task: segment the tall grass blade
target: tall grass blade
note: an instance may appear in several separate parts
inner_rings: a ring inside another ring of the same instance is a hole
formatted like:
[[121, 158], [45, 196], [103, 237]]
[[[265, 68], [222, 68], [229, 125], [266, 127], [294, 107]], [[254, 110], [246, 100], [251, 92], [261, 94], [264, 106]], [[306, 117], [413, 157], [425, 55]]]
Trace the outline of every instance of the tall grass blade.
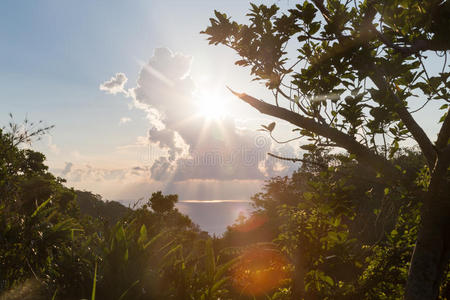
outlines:
[[140, 282], [141, 281], [137, 280], [132, 284], [131, 284], [129, 288], [123, 293], [122, 294], [118, 300], [123, 300], [131, 288], [132, 288]]
[[96, 285], [97, 269], [97, 260], [95, 264], [94, 277], [92, 291], [91, 300], [95, 300], [96, 294]]
[[35, 217], [39, 212], [41, 210], [48, 204], [51, 199], [52, 198], [48, 198], [48, 199], [38, 206], [31, 216], [31, 217]]
[[58, 290], [56, 289], [52, 297], [52, 300], [55, 300], [56, 299], [56, 295]]

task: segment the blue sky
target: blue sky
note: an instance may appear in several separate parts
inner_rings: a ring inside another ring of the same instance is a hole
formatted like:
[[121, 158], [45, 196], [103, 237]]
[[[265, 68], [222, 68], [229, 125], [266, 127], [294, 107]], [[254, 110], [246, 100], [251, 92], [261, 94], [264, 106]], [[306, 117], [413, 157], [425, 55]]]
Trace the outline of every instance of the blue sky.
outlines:
[[[167, 193], [178, 193], [182, 201], [222, 200], [243, 201], [220, 204], [209, 203], [200, 208], [201, 203], [179, 205], [180, 209], [189, 214], [206, 229], [218, 233], [236, 218], [240, 210], [247, 210], [249, 197], [259, 190], [265, 179], [271, 176], [290, 174], [297, 166], [270, 160], [265, 154], [270, 150], [292, 156], [298, 155], [297, 143], [280, 148], [256, 132], [260, 124], [268, 124], [272, 119], [263, 116], [231, 96], [225, 84], [258, 97], [268, 97], [268, 92], [258, 84], [252, 83], [247, 70], [233, 66], [237, 57], [229, 48], [209, 46], [205, 37], [199, 34], [209, 23], [215, 9], [226, 13], [243, 22], [250, 3], [245, 1], [27, 1], [5, 0], [0, 2], [0, 111], [5, 122], [10, 111], [18, 122], [26, 116], [33, 121], [42, 120], [47, 124], [55, 126], [50, 135], [32, 146], [46, 154], [52, 172], [67, 179], [68, 185], [98, 193], [109, 199], [132, 202], [159, 189]], [[145, 78], [144, 68], [162, 70], [173, 91], [167, 94], [167, 87]], [[111, 79], [113, 85], [121, 72], [127, 81], [116, 90], [100, 89], [100, 85]], [[429, 111], [424, 111], [417, 117], [431, 134], [436, 130], [435, 125], [428, 121]], [[215, 209], [215, 213], [220, 213], [220, 225], [212, 224], [210, 219], [201, 216]], [[277, 133], [282, 137], [288, 137], [291, 127], [281, 121]], [[293, 6], [294, 0], [276, 1], [282, 7]], [[203, 113], [192, 108], [199, 103], [210, 110]], [[207, 113], [220, 113], [218, 119], [206, 120]], [[162, 116], [152, 117], [151, 107], [155, 107]], [[187, 74], [177, 75], [178, 62]], [[181, 126], [177, 118], [190, 119]], [[253, 1], [270, 4], [272, 1]]]
[[[167, 47], [194, 57], [193, 76], [199, 76], [203, 72], [210, 74], [212, 69], [228, 69], [233, 62], [232, 53], [208, 46], [204, 37], [198, 33], [206, 26], [214, 8], [223, 7], [220, 2], [204, 1], [61, 1], [30, 1], [26, 2], [2, 1], [0, 5], [2, 16], [0, 20], [0, 38], [3, 42], [0, 50], [1, 80], [2, 84], [0, 110], [13, 113], [18, 119], [27, 114], [33, 120], [43, 120], [56, 126], [52, 134], [59, 143], [68, 149], [78, 149], [86, 153], [106, 151], [113, 145], [130, 143], [134, 139], [130, 132], [143, 129], [145, 120], [140, 120], [139, 111], [127, 111], [127, 103], [117, 97], [111, 97], [98, 90], [99, 84], [119, 71], [127, 74], [130, 82], [135, 81], [140, 67], [139, 61], [147, 61], [156, 47]], [[248, 5], [242, 1], [235, 1], [236, 5], [227, 4], [227, 9], [237, 14], [242, 14]], [[113, 126], [126, 114], [134, 119], [127, 127]], [[96, 143], [100, 132], [105, 138], [102, 143]], [[228, 59], [217, 60], [224, 53]]]
[[[126, 74], [128, 88], [135, 86], [142, 66], [154, 56], [155, 49], [162, 48], [191, 57], [189, 73], [198, 90], [208, 87], [201, 93], [205, 99], [213, 94], [222, 107], [226, 107], [229, 131], [239, 137], [244, 129], [246, 137], [236, 141], [252, 147], [258, 125], [269, 121], [235, 99], [225, 89], [225, 85], [264, 95], [265, 91], [256, 85], [251, 86], [247, 71], [233, 66], [236, 56], [228, 48], [208, 46], [205, 36], [199, 34], [209, 23], [215, 8], [242, 20], [249, 6], [247, 1], [231, 1], [1, 1], [0, 6], [0, 39], [2, 43], [0, 50], [0, 109], [6, 122], [9, 111], [19, 123], [26, 115], [32, 121], [43, 120], [46, 124], [55, 126], [50, 135], [32, 146], [46, 154], [52, 172], [68, 179], [67, 185], [101, 194], [110, 199], [131, 202], [147, 196], [157, 189], [170, 193], [179, 193], [181, 200], [237, 200], [243, 203], [213, 204], [204, 205], [211, 211], [216, 205], [224, 221], [210, 230], [219, 232], [235, 219], [241, 209], [248, 208], [248, 198], [260, 189], [267, 167], [253, 165], [253, 172], [242, 176], [242, 180], [233, 180], [234, 172], [241, 174], [246, 170], [237, 170], [234, 161], [227, 172], [222, 172], [227, 166], [215, 166], [215, 172], [203, 172], [201, 168], [209, 168], [204, 163], [193, 172], [198, 174], [196, 181], [186, 180], [185, 176], [178, 180], [163, 179], [155, 181], [149, 173], [154, 162], [165, 150], [151, 143], [136, 145], [145, 140], [148, 130], [153, 126], [146, 116], [147, 112], [132, 106], [132, 101], [123, 94], [109, 94], [99, 89], [99, 85], [119, 72]], [[205, 228], [209, 224], [187, 207], [200, 207], [196, 204], [181, 204], [180, 209], [188, 213]], [[236, 143], [222, 159], [230, 158], [236, 150]], [[293, 170], [288, 166], [278, 166], [284, 175]], [[209, 131], [218, 131], [220, 126], [210, 126]], [[263, 161], [265, 153], [259, 152], [260, 158], [256, 163]], [[270, 175], [282, 173], [274, 171]]]

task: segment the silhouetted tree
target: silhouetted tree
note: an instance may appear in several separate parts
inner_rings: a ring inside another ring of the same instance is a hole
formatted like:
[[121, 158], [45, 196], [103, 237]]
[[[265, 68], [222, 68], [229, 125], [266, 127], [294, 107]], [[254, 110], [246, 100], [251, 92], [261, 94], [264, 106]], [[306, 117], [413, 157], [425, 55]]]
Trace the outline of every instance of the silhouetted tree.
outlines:
[[[235, 95], [262, 113], [284, 120], [297, 127], [298, 138], [307, 137], [311, 142], [310, 147], [330, 146], [346, 149], [360, 164], [361, 168], [370, 168], [379, 174], [380, 180], [389, 186], [402, 179], [403, 173], [392, 161], [401, 141], [410, 138], [414, 139], [427, 161], [430, 176], [421, 216], [421, 227], [412, 257], [405, 299], [437, 299], [443, 274], [448, 265], [450, 254], [450, 193], [449, 170], [450, 158], [449, 73], [447, 69], [447, 55], [450, 48], [450, 2], [437, 0], [429, 1], [396, 0], [392, 1], [370, 0], [361, 1], [314, 0], [304, 1], [284, 13], [279, 13], [279, 6], [253, 5], [249, 13], [250, 24], [239, 24], [217, 10], [210, 26], [204, 31], [212, 45], [222, 44], [234, 49], [241, 58], [235, 64], [250, 67], [255, 79], [263, 82], [275, 94], [274, 105], [248, 95], [232, 91]], [[431, 102], [439, 103], [434, 113], [429, 115], [429, 119], [441, 124], [436, 140], [430, 139], [414, 118], [412, 106], [422, 107]], [[442, 65], [431, 73], [429, 56], [442, 60]], [[262, 128], [273, 136], [276, 123], [272, 123]], [[288, 43], [296, 43], [295, 52], [290, 55]], [[423, 99], [419, 104], [414, 96], [419, 96]]]
[[149, 200], [150, 207], [152, 208], [154, 212], [159, 213], [166, 213], [170, 211], [174, 208], [176, 202], [178, 202], [178, 195], [174, 194], [168, 195], [163, 195], [161, 191], [157, 191], [159, 192], [154, 192]]

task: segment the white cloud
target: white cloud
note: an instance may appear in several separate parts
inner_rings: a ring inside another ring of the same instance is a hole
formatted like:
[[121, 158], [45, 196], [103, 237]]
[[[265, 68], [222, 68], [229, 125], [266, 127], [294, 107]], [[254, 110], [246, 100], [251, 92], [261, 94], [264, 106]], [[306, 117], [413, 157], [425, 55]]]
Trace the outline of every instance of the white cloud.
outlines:
[[159, 181], [163, 181], [170, 178], [169, 177], [170, 173], [172, 172], [174, 168], [174, 164], [170, 161], [169, 162], [168, 158], [163, 156], [164, 157], [160, 157], [157, 159], [155, 161], [152, 165], [150, 170], [152, 179]]
[[[137, 166], [125, 168], [103, 168], [97, 167], [87, 164], [76, 163], [70, 162], [66, 162], [63, 168], [59, 168], [53, 169], [54, 173], [67, 179], [68, 183], [77, 188], [84, 189], [92, 183], [102, 183], [112, 187], [115, 185], [120, 185], [120, 182], [126, 183], [130, 181], [134, 181], [141, 178], [149, 177], [149, 168], [145, 166]], [[92, 188], [94, 192], [98, 192], [96, 188]]]
[[127, 117], [122, 117], [121, 119], [120, 117], [119, 124], [120, 125], [127, 124], [125, 123], [131, 122], [131, 118]]
[[124, 88], [125, 85], [128, 79], [127, 78], [124, 73], [116, 73], [110, 80], [106, 81], [99, 86], [99, 89], [106, 92], [110, 94], [124, 93], [126, 92]]
[[[121, 73], [120, 78], [115, 77], [103, 84], [101, 89], [111, 93], [111, 89], [117, 92], [121, 92], [131, 99], [134, 107], [146, 112], [150, 128], [147, 135], [147, 141], [163, 150], [163, 154], [156, 157], [151, 161], [149, 166], [150, 180], [163, 183], [170, 190], [176, 191], [176, 183], [191, 180], [214, 180], [231, 182], [233, 180], [253, 180], [259, 183], [268, 176], [284, 174], [297, 167], [291, 163], [285, 162], [276, 163], [266, 155], [273, 146], [270, 139], [244, 127], [238, 127], [233, 119], [227, 118], [220, 121], [210, 120], [199, 114], [195, 98], [196, 86], [190, 75], [192, 57], [179, 53], [174, 53], [166, 48], [157, 48], [150, 59], [141, 69], [135, 86], [127, 90], [123, 88], [127, 77]], [[232, 193], [232, 188], [224, 191], [225, 198]], [[138, 144], [144, 143], [142, 136]], [[201, 191], [204, 195], [206, 187]], [[285, 153], [288, 149], [281, 151]]]

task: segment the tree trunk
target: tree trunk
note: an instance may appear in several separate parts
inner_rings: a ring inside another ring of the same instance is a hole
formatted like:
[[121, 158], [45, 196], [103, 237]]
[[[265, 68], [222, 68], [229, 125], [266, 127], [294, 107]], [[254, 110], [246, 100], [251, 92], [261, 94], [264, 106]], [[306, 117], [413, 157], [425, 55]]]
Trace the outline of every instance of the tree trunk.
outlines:
[[[432, 220], [424, 220], [414, 251], [411, 263], [405, 297], [406, 300], [433, 300], [438, 298], [440, 285], [444, 270], [448, 263], [450, 254], [449, 247], [449, 237], [448, 224], [444, 224], [443, 218]], [[450, 216], [446, 216], [447, 220]]]
[[306, 268], [306, 264], [304, 255], [302, 255], [301, 246], [297, 247], [297, 251], [295, 259], [295, 267], [293, 279], [293, 284], [292, 299], [299, 299], [297, 300], [305, 299], [305, 286]]
[[445, 270], [449, 263], [450, 251], [450, 184], [447, 174], [448, 162], [446, 158], [441, 161], [438, 161], [432, 175], [428, 193], [424, 203], [422, 215], [422, 222], [413, 254], [409, 271], [405, 295], [405, 300], [433, 300], [438, 298], [441, 281]]

